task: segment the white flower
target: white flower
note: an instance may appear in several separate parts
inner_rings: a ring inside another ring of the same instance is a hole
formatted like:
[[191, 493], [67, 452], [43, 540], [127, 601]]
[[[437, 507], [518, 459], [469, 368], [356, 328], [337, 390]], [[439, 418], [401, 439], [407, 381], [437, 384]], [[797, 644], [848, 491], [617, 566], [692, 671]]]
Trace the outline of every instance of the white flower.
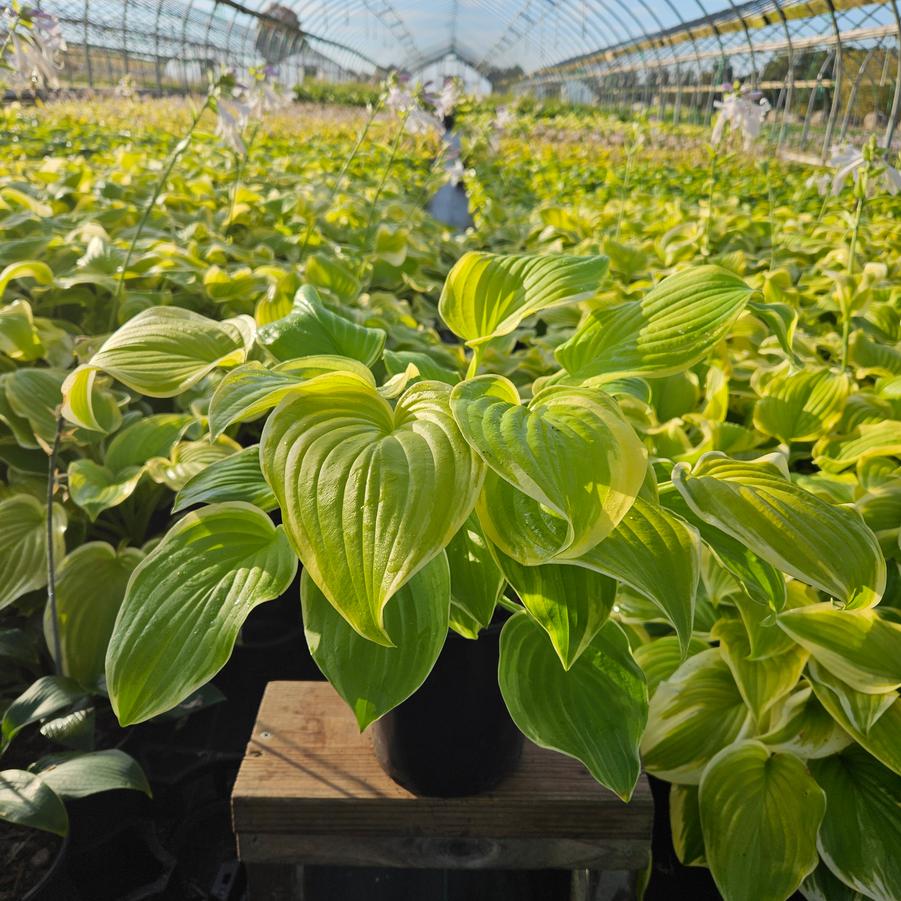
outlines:
[[130, 98], [134, 96], [135, 90], [135, 86], [134, 79], [129, 75], [124, 75], [119, 81], [115, 89], [116, 96], [123, 98]]
[[222, 139], [225, 144], [237, 154], [244, 154], [247, 150], [242, 136], [250, 115], [250, 107], [246, 104], [234, 99], [228, 99], [220, 98], [217, 103], [217, 117], [216, 135]]
[[29, 14], [27, 19], [6, 13], [4, 26], [9, 35], [10, 53], [8, 62], [12, 71], [14, 83], [25, 90], [43, 87], [54, 89], [59, 87], [57, 73], [63, 67], [59, 56], [67, 47], [57, 17], [38, 11]]
[[463, 97], [463, 93], [457, 79], [451, 79], [445, 83], [434, 105], [436, 114], [441, 120], [452, 114]]
[[809, 189], [816, 188], [817, 192], [820, 196], [824, 196], [829, 192], [832, 181], [832, 177], [827, 172], [819, 175], [815, 174], [811, 175], [805, 182], [805, 187]]
[[[842, 147], [832, 147], [832, 156], [827, 165], [836, 170], [831, 180], [831, 192], [834, 196], [840, 194], [850, 176], [855, 182], [859, 179], [861, 171], [866, 162], [866, 158], [861, 150], [850, 145], [846, 145]], [[878, 161], [875, 166], [879, 177], [885, 190], [892, 195], [897, 195], [901, 190], [901, 172], [885, 161]]]
[[393, 112], [400, 114], [414, 107], [416, 103], [415, 99], [411, 93], [400, 86], [396, 84], [392, 84], [389, 88], [385, 102], [385, 106]]
[[464, 166], [462, 160], [456, 159], [453, 163], [445, 167], [448, 178], [448, 183], [456, 187], [462, 182], [465, 172]]
[[766, 98], [761, 98], [755, 103], [755, 95], [733, 93], [727, 95], [723, 101], [715, 101], [714, 106], [721, 111], [714, 126], [710, 141], [714, 146], [718, 146], [724, 134], [726, 125], [742, 134], [744, 150], [750, 150], [754, 142], [760, 135], [764, 120], [771, 107]]
[[493, 128], [499, 131], [503, 131], [510, 127], [515, 122], [515, 117], [508, 107], [502, 106], [497, 108], [492, 124]]
[[261, 118], [268, 113], [277, 111], [284, 108], [290, 103], [290, 99], [275, 89], [273, 85], [264, 80], [253, 83], [246, 93], [246, 102], [249, 109], [250, 118]]
[[438, 119], [431, 114], [420, 108], [416, 107], [409, 110], [407, 115], [405, 127], [407, 132], [413, 135], [436, 133], [440, 134], [442, 130], [442, 126]]

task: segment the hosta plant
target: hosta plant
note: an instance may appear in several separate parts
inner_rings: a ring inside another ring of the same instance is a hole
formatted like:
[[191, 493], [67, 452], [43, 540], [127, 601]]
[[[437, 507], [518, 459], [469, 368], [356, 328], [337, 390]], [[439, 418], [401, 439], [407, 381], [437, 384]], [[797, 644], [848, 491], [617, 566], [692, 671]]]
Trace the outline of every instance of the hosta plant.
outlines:
[[[638, 409], [652, 380], [677, 377], [709, 356], [745, 316], [775, 323], [785, 311], [765, 302], [738, 277], [714, 266], [684, 270], [634, 299], [613, 305], [593, 301], [607, 264], [603, 257], [468, 254], [451, 270], [439, 308], [446, 326], [471, 348], [466, 378], [428, 379], [415, 363], [388, 377], [378, 330], [359, 325], [304, 288], [287, 318], [242, 336], [245, 364], [205, 337], [215, 324], [171, 310], [142, 314], [111, 337], [69, 381], [69, 415], [90, 422], [93, 375], [102, 373], [145, 393], [172, 396], [216, 367], [227, 367], [208, 403], [208, 428], [213, 442], [240, 423], [265, 418], [259, 442], [212, 463], [185, 485], [176, 506], [203, 504], [180, 519], [133, 573], [110, 642], [105, 673], [112, 701], [122, 723], [140, 722], [178, 703], [223, 666], [250, 609], [286, 591], [302, 561], [301, 606], [308, 643], [316, 661], [364, 727], [416, 691], [440, 653], [448, 627], [475, 638], [499, 602], [513, 612], [502, 629], [499, 682], [514, 721], [535, 742], [576, 757], [604, 784], [628, 799], [642, 766], [687, 788], [681, 811], [705, 842], [705, 858], [728, 897], [739, 897], [744, 876], [732, 854], [741, 818], [753, 820], [760, 845], [742, 867], [769, 868], [772, 848], [792, 838], [782, 871], [771, 873], [773, 898], [791, 892], [817, 863], [816, 837], [827, 803], [796, 735], [811, 741], [801, 718], [814, 715], [848, 741], [823, 738], [828, 754], [871, 741], [862, 728], [890, 724], [883, 699], [863, 724], [848, 719], [855, 693], [888, 699], [897, 686], [897, 625], [874, 609], [885, 587], [886, 569], [879, 543], [860, 515], [792, 483], [784, 454], [730, 456], [715, 449], [677, 465], [651, 457]], [[487, 366], [493, 346], [536, 318], [581, 303], [579, 325], [556, 348], [557, 370], [520, 388]], [[636, 621], [665, 622], [671, 635], [642, 644]], [[774, 816], [771, 798], [779, 797], [787, 816]], [[181, 316], [179, 331], [169, 331], [166, 317]]]

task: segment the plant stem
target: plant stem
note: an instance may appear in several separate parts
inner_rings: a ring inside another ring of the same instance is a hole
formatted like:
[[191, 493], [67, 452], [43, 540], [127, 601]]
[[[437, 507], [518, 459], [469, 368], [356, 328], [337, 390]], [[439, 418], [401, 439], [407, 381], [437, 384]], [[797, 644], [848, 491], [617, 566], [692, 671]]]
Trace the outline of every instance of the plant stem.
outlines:
[[[372, 125], [377, 114], [381, 110], [382, 103], [380, 101], [372, 107], [369, 116], [358, 136], [350, 154], [339, 172], [328, 198], [326, 209], [330, 208], [339, 190], [344, 177], [356, 156]], [[316, 215], [311, 215], [301, 248], [300, 254], [302, 258], [306, 249], [316, 222]]]
[[627, 154], [626, 168], [621, 191], [621, 200], [614, 240], [618, 242], [623, 221], [626, 202], [631, 179], [634, 151], [634, 145], [630, 144]]
[[766, 170], [768, 199], [770, 234], [770, 272], [775, 268], [775, 260], [777, 229], [775, 217], [775, 202], [772, 181], [771, 167], [767, 163]]
[[481, 360], [482, 354], [482, 345], [478, 345], [473, 348], [472, 358], [471, 356], [465, 378], [468, 379], [475, 377], [477, 373]]
[[524, 608], [514, 602], [503, 596], [498, 599], [498, 606], [514, 614], [522, 612]]
[[231, 196], [228, 216], [225, 221], [226, 231], [231, 224], [235, 211], [238, 191], [240, 186], [244, 168], [249, 159], [250, 152], [260, 127], [259, 121], [255, 126], [246, 145], [244, 154], [240, 157], [236, 157], [235, 176]]
[[718, 154], [718, 149], [715, 147], [710, 156], [709, 176], [709, 187], [707, 207], [707, 214], [703, 241], [702, 254], [706, 257], [710, 255], [710, 241], [716, 181]]
[[47, 573], [47, 595], [51, 618], [55, 670], [57, 675], [64, 675], [64, 666], [63, 662], [56, 592], [53, 503], [57, 481], [56, 467], [64, 421], [62, 414], [57, 412], [55, 436], [48, 462], [48, 476], [46, 506], [46, 545]]
[[203, 104], [194, 117], [189, 128], [184, 136], [174, 147], [171, 151], [163, 171], [155, 186], [150, 199], [143, 211], [136, 230], [127, 252], [125, 260], [120, 270], [114, 295], [111, 306], [111, 313], [109, 323], [109, 331], [113, 330], [116, 323], [126, 275], [138, 241], [149, 218], [151, 212], [162, 190], [169, 178], [178, 160], [186, 149], [191, 138], [203, 114], [209, 106], [212, 96], [208, 94]]
[[[856, 250], [865, 203], [865, 191], [860, 191], [855, 209], [854, 217], [849, 247], [848, 265], [847, 266], [849, 279], [853, 277], [855, 265]], [[846, 308], [842, 312], [842, 337], [841, 366], [843, 370], [847, 368], [851, 319], [850, 301]]]
[[366, 218], [366, 238], [364, 246], [368, 247], [370, 239], [369, 233], [372, 226], [372, 221], [375, 217], [375, 209], [385, 188], [391, 168], [397, 158], [397, 152], [400, 147], [400, 142], [404, 135], [404, 130], [407, 126], [407, 120], [410, 116], [411, 111], [407, 110], [400, 121], [391, 148], [391, 153], [383, 171], [371, 203], [369, 205], [369, 214]]

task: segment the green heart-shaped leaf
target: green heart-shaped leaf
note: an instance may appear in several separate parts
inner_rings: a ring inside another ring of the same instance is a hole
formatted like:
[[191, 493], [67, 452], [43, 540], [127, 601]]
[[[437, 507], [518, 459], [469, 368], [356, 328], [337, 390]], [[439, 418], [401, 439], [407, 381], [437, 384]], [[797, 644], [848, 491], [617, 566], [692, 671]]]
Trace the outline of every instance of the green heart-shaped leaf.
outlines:
[[504, 590], [505, 579], [497, 565], [475, 515], [471, 514], [445, 549], [450, 570], [451, 586], [451, 601], [450, 624], [455, 631], [467, 638], [476, 639], [479, 632], [491, 622], [498, 600]]
[[697, 784], [706, 765], [719, 750], [745, 735], [752, 723], [751, 715], [719, 650], [713, 648], [689, 657], [669, 679], [660, 683], [650, 703], [648, 726], [642, 739], [642, 760], [647, 771], [667, 781], [691, 784]]
[[445, 554], [439, 554], [409, 580], [391, 599], [384, 611], [385, 628], [394, 646], [386, 647], [361, 637], [334, 608], [304, 570], [301, 581], [301, 596], [305, 634], [313, 659], [331, 684], [352, 709], [361, 730], [412, 695], [425, 680], [435, 663], [447, 638], [450, 597], [450, 579]]
[[144, 721], [176, 706], [219, 671], [229, 657], [241, 626], [253, 608], [282, 594], [292, 582], [298, 563], [281, 526], [277, 527], [259, 510], [243, 502], [213, 505], [184, 516], [133, 572], [110, 639], [106, 661], [107, 684], [113, 708], [122, 726]]
[[607, 620], [616, 596], [616, 581], [582, 566], [555, 564], [545, 564], [537, 566], [523, 566], [495, 548], [495, 553], [503, 574], [513, 587], [526, 608], [547, 633], [563, 667], [569, 670]]
[[239, 452], [215, 461], [190, 478], [179, 490], [172, 508], [173, 513], [186, 509], [194, 505], [241, 501], [251, 504], [267, 512], [277, 508], [277, 502], [262, 473], [259, 457], [259, 445], [252, 445]]
[[729, 901], [785, 901], [818, 865], [817, 831], [826, 809], [826, 797], [799, 759], [791, 755], [773, 754], [759, 741], [744, 741], [723, 749], [709, 764], [700, 783], [699, 806], [707, 862], [718, 888]]
[[470, 514], [483, 480], [483, 464], [463, 438], [450, 412], [448, 385], [423, 381], [407, 389], [394, 408], [367, 381], [348, 373], [334, 373], [311, 380], [301, 396], [286, 399], [270, 417], [263, 432], [260, 455], [263, 472], [280, 504], [286, 529], [307, 571], [332, 604], [363, 637], [391, 646], [382, 622], [385, 604], [407, 580], [445, 547]]
[[696, 515], [744, 544], [778, 569], [828, 593], [851, 608], [871, 607], [878, 603], [885, 587], [886, 567], [878, 542], [856, 511], [832, 505], [791, 483], [778, 463], [782, 458], [763, 459], [753, 462], [740, 462], [716, 452], [703, 455], [691, 472], [685, 464], [677, 464], [672, 473], [672, 481]]
[[257, 341], [281, 361], [314, 355], [330, 355], [348, 357], [370, 366], [381, 357], [387, 334], [381, 329], [364, 327], [325, 307], [314, 287], [307, 285], [298, 291], [290, 314], [259, 329]]
[[605, 624], [569, 670], [564, 670], [545, 632], [525, 612], [511, 617], [502, 628], [499, 674], [499, 684], [506, 704], [516, 725], [533, 742], [576, 758], [585, 765], [595, 779], [628, 802], [640, 774], [638, 746], [647, 716], [647, 689], [642, 671], [632, 656], [625, 633], [613, 620]]
[[[47, 584], [47, 519], [45, 505], [30, 495], [16, 495], [0, 502], [0, 609], [10, 604], [26, 593], [41, 588]], [[53, 504], [53, 547], [56, 560], [61, 560], [65, 553], [64, 534], [67, 527], [67, 518], [63, 507]]]
[[901, 843], [901, 777], [886, 768], [859, 747], [853, 745], [838, 755], [809, 763], [813, 776], [826, 794], [827, 808], [818, 834], [818, 846], [825, 863], [846, 883], [869, 898], [887, 901], [901, 897], [901, 856], [897, 853]]
[[285, 397], [302, 392], [304, 383], [318, 375], [334, 371], [350, 371], [375, 385], [374, 377], [366, 366], [348, 357], [316, 356], [292, 360], [269, 369], [258, 362], [250, 362], [227, 373], [216, 387], [209, 404], [209, 421], [211, 434], [215, 437], [223, 433], [228, 426], [234, 423], [257, 419], [278, 405]]
[[97, 371], [103, 371], [135, 391], [151, 397], [173, 397], [185, 391], [217, 367], [229, 368], [243, 363], [253, 343], [255, 324], [249, 316], [242, 316], [219, 322], [179, 307], [154, 307], [140, 313], [128, 321], [109, 337], [90, 361], [74, 370], [63, 383], [63, 412], [68, 420], [89, 429], [104, 431], [93, 400], [93, 389]]
[[683, 650], [687, 649], [692, 634], [696, 593], [700, 576], [701, 548], [697, 531], [664, 508], [655, 506], [638, 497], [625, 516], [609, 536], [581, 557], [579, 563], [626, 584], [652, 601], [676, 629]]
[[[839, 681], [810, 661], [810, 683], [818, 699], [837, 723], [871, 754], [896, 773], [901, 775], [901, 697], [896, 693], [888, 693], [884, 696], [860, 693]], [[869, 729], [860, 728], [866, 724], [858, 721], [865, 717], [869, 722]], [[874, 704], [878, 705], [875, 712], [879, 715], [874, 718]], [[853, 720], [849, 713], [856, 714]]]
[[857, 691], [869, 694], [883, 694], [901, 687], [901, 624], [882, 618], [878, 609], [838, 610], [829, 602], [807, 606], [784, 612], [778, 618], [779, 626], [810, 653], [821, 665]]
[[[137, 548], [116, 549], [104, 542], [90, 542], [79, 547], [64, 559], [57, 573], [56, 598], [62, 656], [62, 671], [86, 687], [95, 688], [103, 675], [106, 650], [130, 576], [145, 555]], [[44, 632], [48, 646], [53, 652], [52, 619], [48, 605], [44, 615]]]
[[515, 386], [504, 377], [488, 375], [465, 381], [452, 389], [450, 406], [464, 436], [491, 469], [477, 507], [479, 518], [487, 537], [508, 556], [526, 565], [578, 558], [610, 534], [630, 508], [643, 483], [647, 469], [645, 449], [611, 397], [598, 388], [551, 386], [538, 393], [527, 406], [521, 404]]
[[439, 313], [453, 332], [474, 347], [494, 338], [511, 333], [528, 316], [551, 307], [583, 300], [593, 296], [607, 271], [608, 261], [605, 256], [580, 257], [557, 254], [522, 254], [505, 256], [480, 252], [468, 252], [461, 257], [448, 274], [439, 303]]
[[787, 444], [793, 441], [811, 441], [817, 439], [834, 425], [840, 417], [850, 390], [850, 380], [845, 373], [819, 368], [812, 368], [793, 373], [782, 373], [767, 383], [763, 396], [757, 402], [754, 409], [754, 426], [764, 434], [776, 437]]
[[750, 640], [742, 621], [735, 619], [720, 619], [711, 632], [712, 638], [720, 642], [720, 650], [732, 673], [739, 690], [751, 711], [758, 720], [777, 702], [795, 688], [809, 656], [802, 648], [795, 646], [784, 653], [759, 660], [750, 660], [751, 649]]
[[569, 374], [581, 379], [630, 375], [664, 376], [685, 370], [699, 361], [724, 337], [755, 293], [742, 279], [728, 271], [714, 266], [700, 266], [680, 272], [665, 279], [641, 299], [593, 310], [570, 339], [557, 348], [556, 357]]
[[64, 804], [57, 794], [36, 775], [24, 770], [5, 770], [0, 773], [0, 819], [16, 825], [38, 829], [63, 836], [68, 832], [68, 817]]

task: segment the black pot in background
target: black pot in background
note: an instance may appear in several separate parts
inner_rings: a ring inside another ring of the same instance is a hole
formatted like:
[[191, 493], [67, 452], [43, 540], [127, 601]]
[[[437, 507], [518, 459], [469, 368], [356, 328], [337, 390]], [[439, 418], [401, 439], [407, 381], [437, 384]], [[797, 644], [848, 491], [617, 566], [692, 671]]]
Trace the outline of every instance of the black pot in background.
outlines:
[[480, 633], [478, 640], [467, 640], [451, 631], [435, 666], [423, 685], [407, 700], [376, 722], [371, 731], [375, 754], [381, 766], [393, 780], [418, 796], [455, 797], [477, 794], [493, 788], [516, 768], [523, 745], [523, 736], [511, 719], [501, 695], [497, 678], [501, 622], [495, 622]]
[[68, 859], [70, 842], [68, 834], [63, 840], [49, 868], [37, 884], [22, 896], [21, 901], [81, 901], [81, 897], [70, 883], [68, 868]]

